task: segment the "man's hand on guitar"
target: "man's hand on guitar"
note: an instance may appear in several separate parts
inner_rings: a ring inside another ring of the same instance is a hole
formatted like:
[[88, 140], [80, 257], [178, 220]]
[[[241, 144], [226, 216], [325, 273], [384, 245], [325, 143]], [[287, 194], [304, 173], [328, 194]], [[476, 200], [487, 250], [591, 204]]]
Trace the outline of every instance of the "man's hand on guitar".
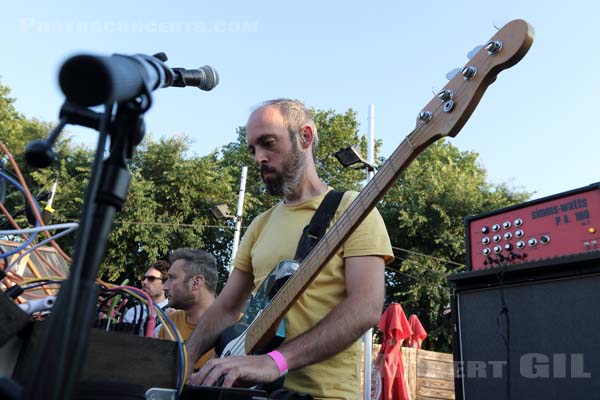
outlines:
[[267, 355], [260, 355], [256, 356], [231, 356], [223, 358], [217, 358], [209, 360], [198, 372], [191, 375], [187, 383], [194, 385], [211, 386], [217, 385], [224, 387], [243, 386], [247, 383], [268, 383], [277, 380], [280, 376], [278, 367], [271, 357]]

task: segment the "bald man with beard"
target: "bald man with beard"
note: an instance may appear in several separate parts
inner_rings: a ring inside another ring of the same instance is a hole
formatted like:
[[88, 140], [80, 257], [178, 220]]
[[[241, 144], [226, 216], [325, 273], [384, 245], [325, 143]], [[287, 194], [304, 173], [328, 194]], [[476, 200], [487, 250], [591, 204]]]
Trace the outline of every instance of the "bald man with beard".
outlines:
[[[349, 237], [285, 315], [286, 340], [278, 347], [263, 355], [239, 355], [209, 360], [188, 382], [198, 385], [212, 385], [221, 381], [224, 388], [241, 383], [268, 383], [285, 376], [284, 389], [305, 392], [316, 398], [357, 399], [359, 395], [360, 336], [379, 321], [384, 303], [384, 266], [393, 260], [391, 244], [381, 215], [374, 208]], [[247, 144], [268, 193], [283, 200], [254, 219], [246, 231], [238, 249], [228, 281], [212, 306], [208, 308], [187, 343], [189, 359], [194, 361], [209, 348], [214, 346], [223, 330], [237, 321], [249, 295], [258, 287], [280, 261], [293, 259], [302, 232], [331, 188], [318, 177], [315, 161], [318, 134], [312, 115], [299, 101], [279, 99], [263, 103], [250, 115], [246, 127]], [[358, 192], [345, 192], [333, 220], [334, 223], [357, 196]]]

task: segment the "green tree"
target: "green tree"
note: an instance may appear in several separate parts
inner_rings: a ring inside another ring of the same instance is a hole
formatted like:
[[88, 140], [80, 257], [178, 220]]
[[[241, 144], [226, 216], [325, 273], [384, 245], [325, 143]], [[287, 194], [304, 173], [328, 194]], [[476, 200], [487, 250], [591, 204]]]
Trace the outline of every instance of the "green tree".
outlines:
[[[184, 136], [155, 141], [150, 136], [145, 139], [131, 162], [132, 179], [124, 208], [117, 216], [108, 239], [106, 256], [100, 270], [101, 277], [110, 281], [119, 281], [124, 278], [134, 279], [142, 275], [145, 265], [159, 258], [165, 258], [169, 250], [179, 247], [193, 247], [204, 248], [216, 254], [222, 274], [226, 274], [224, 261], [229, 250], [230, 241], [221, 237], [222, 229], [214, 227], [215, 221], [209, 217], [208, 207], [214, 204], [230, 201], [234, 195], [230, 189], [229, 174], [221, 174], [226, 168], [220, 166], [216, 152], [203, 157], [189, 154], [189, 140]], [[24, 160], [24, 149], [28, 142], [46, 137], [52, 127], [48, 124], [27, 119], [16, 111], [7, 87], [0, 85], [0, 138], [13, 154], [26, 179], [28, 187], [34, 195], [50, 188], [54, 179], [58, 179], [58, 187], [54, 203], [53, 223], [79, 221], [93, 156], [91, 149], [71, 145], [66, 132], [54, 148], [57, 152], [57, 161], [50, 169], [36, 170], [29, 168]], [[24, 201], [19, 191], [10, 188], [5, 205], [12, 212], [23, 207]], [[72, 254], [76, 235], [70, 235], [58, 241], [68, 254]], [[18, 221], [21, 226], [27, 226], [27, 221], [21, 216]]]
[[[184, 136], [155, 139], [147, 136], [131, 161], [132, 180], [124, 208], [117, 216], [108, 240], [107, 253], [101, 268], [101, 276], [110, 281], [139, 277], [148, 263], [167, 256], [169, 250], [180, 247], [204, 248], [217, 256], [222, 282], [226, 279], [232, 245], [234, 220], [218, 221], [209, 214], [208, 207], [223, 203], [235, 210], [242, 166], [248, 167], [244, 207], [244, 225], [278, 201], [266, 193], [252, 157], [247, 149], [245, 128], [239, 127], [236, 140], [205, 156], [189, 155], [190, 141]], [[463, 218], [527, 200], [530, 194], [486, 182], [486, 171], [478, 165], [476, 153], [461, 151], [442, 140], [435, 143], [417, 157], [384, 197], [378, 207], [386, 223], [397, 258], [386, 270], [386, 302], [401, 302], [407, 314], [416, 313], [430, 334], [425, 346], [433, 350], [450, 351], [450, 324], [439, 315], [449, 301], [448, 274], [461, 270], [466, 261]], [[45, 137], [51, 128], [49, 124], [27, 119], [16, 111], [7, 87], [0, 85], [0, 138], [13, 153], [25, 175], [29, 187], [34, 194], [49, 189], [55, 177], [59, 183], [54, 205], [53, 222], [79, 221], [93, 154], [91, 149], [72, 146], [67, 135], [57, 144], [58, 162], [49, 170], [31, 170], [24, 161], [24, 148], [29, 141]], [[332, 155], [340, 149], [356, 143], [366, 155], [366, 140], [361, 137], [355, 111], [313, 110], [318, 130], [317, 169], [323, 180], [338, 190], [358, 190], [364, 182], [365, 171], [342, 167]], [[4, 205], [11, 211], [24, 205], [20, 192], [11, 190]], [[58, 241], [69, 254], [73, 250], [74, 235]], [[22, 216], [19, 223], [26, 224]]]
[[407, 314], [414, 313], [420, 318], [429, 335], [426, 345], [432, 349], [449, 352], [451, 335], [449, 323], [441, 318], [441, 312], [449, 303], [449, 286], [445, 278], [451, 273], [462, 269], [465, 263], [465, 245], [464, 218], [473, 215], [521, 202], [529, 198], [529, 193], [511, 190], [504, 185], [493, 185], [486, 182], [486, 171], [477, 164], [477, 154], [473, 152], [462, 152], [443, 139], [433, 144], [415, 159], [385, 196], [379, 207], [387, 226], [397, 257], [386, 273], [387, 302], [401, 302]]
[[[358, 144], [366, 155], [366, 141], [360, 134], [355, 112], [351, 109], [343, 113], [337, 113], [332, 110], [312, 110], [317, 127], [319, 138], [316, 155], [317, 163], [317, 170], [323, 180], [333, 187], [339, 190], [359, 189], [366, 175], [364, 170], [348, 169], [343, 168], [332, 154], [336, 151], [353, 144]], [[227, 176], [231, 185], [230, 190], [234, 195], [226, 202], [231, 210], [235, 209], [242, 166], [248, 167], [245, 191], [243, 217], [243, 229], [258, 215], [273, 206], [278, 199], [271, 196], [266, 192], [252, 156], [247, 147], [245, 127], [238, 127], [236, 141], [227, 144], [221, 148], [218, 168], [220, 176]], [[232, 243], [234, 222], [230, 220], [226, 223], [230, 226], [221, 230], [228, 245]], [[226, 265], [231, 265], [230, 254], [220, 253], [227, 258], [222, 262]]]
[[[8, 149], [14, 157], [33, 196], [37, 196], [43, 191], [48, 191], [52, 183], [52, 170], [36, 171], [29, 167], [25, 161], [24, 155], [25, 145], [31, 141], [41, 139], [47, 136], [51, 128], [50, 124], [26, 118], [15, 109], [14, 105], [15, 99], [10, 97], [10, 89], [0, 83], [0, 140]], [[9, 210], [17, 211], [23, 208], [25, 204], [23, 197], [19, 191], [13, 190], [7, 190], [7, 196], [4, 206]], [[56, 143], [55, 150], [59, 156], [63, 156], [67, 153], [69, 145], [68, 139], [61, 139]], [[6, 168], [8, 173], [15, 174], [6, 157]], [[24, 223], [25, 219], [22, 214], [17, 220], [20, 224]], [[1, 153], [0, 160], [5, 155]]]
[[181, 247], [202, 248], [216, 254], [222, 276], [226, 274], [223, 253], [227, 251], [227, 243], [221, 240], [208, 211], [210, 206], [227, 201], [233, 196], [228, 176], [220, 176], [218, 161], [215, 153], [202, 157], [194, 155], [188, 157], [189, 147], [189, 139], [185, 136], [156, 139], [148, 137], [140, 147], [131, 163], [132, 181], [125, 206], [122, 212], [118, 214], [114, 227], [109, 237], [109, 246], [102, 270], [103, 275], [112, 280], [126, 276], [132, 278], [139, 277], [147, 264], [159, 258], [166, 258], [170, 250]]
[[[317, 128], [319, 139], [316, 155], [317, 171], [323, 180], [331, 186], [339, 190], [358, 190], [366, 176], [365, 171], [349, 168], [343, 168], [332, 154], [345, 147], [355, 144], [359, 145], [364, 154], [366, 154], [366, 140], [360, 135], [358, 122], [356, 120], [356, 112], [351, 109], [340, 115], [333, 110], [313, 110], [313, 114]], [[244, 207], [244, 221], [250, 221], [259, 214], [272, 206], [278, 200], [267, 194], [257, 169], [254, 165], [254, 160], [247, 148], [245, 126], [237, 129], [237, 140], [222, 147], [221, 151], [220, 166], [224, 169], [223, 173], [231, 174], [230, 178], [234, 185], [231, 189], [236, 193], [239, 187], [239, 178], [242, 166], [248, 166]], [[237, 201], [237, 197], [231, 200]], [[230, 206], [236, 204], [231, 202]]]

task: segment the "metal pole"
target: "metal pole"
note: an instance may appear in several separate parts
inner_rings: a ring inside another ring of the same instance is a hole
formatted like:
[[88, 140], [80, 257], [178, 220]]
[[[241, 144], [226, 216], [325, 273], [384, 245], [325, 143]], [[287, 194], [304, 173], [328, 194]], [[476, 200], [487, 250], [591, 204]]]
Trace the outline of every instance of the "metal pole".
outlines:
[[[367, 153], [367, 161], [372, 165], [374, 165], [375, 141], [375, 119], [374, 115], [375, 111], [372, 103], [369, 108], [368, 120], [369, 122], [369, 131]], [[367, 177], [367, 183], [373, 178], [374, 174], [374, 170], [368, 170]]]
[[[371, 328], [363, 335], [364, 349], [364, 371], [363, 400], [371, 400], [371, 386], [372, 364], [372, 339], [373, 329]], [[375, 153], [374, 145], [375, 141], [374, 136], [374, 106], [372, 103], [369, 108], [368, 118], [369, 124], [368, 146], [367, 151], [367, 161], [372, 165], [374, 165], [374, 151]], [[367, 177], [366, 181], [367, 183], [374, 177], [374, 171], [367, 170]]]
[[233, 261], [235, 258], [238, 248], [239, 244], [241, 227], [243, 208], [245, 191], [247, 172], [247, 167], [243, 165], [241, 176], [239, 194], [236, 215], [235, 220], [236, 218], [231, 258], [230, 273], [233, 268]]

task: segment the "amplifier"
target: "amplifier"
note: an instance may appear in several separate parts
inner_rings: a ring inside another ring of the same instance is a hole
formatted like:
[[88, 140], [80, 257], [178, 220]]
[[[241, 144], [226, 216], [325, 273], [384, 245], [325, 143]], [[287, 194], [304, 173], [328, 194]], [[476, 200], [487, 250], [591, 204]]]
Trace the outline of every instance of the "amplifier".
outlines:
[[600, 302], [600, 259], [589, 252], [552, 264], [522, 265], [456, 273], [447, 277], [452, 285], [451, 297], [454, 365], [455, 369], [455, 396], [456, 400], [557, 399], [596, 399], [600, 389], [600, 342], [597, 338], [600, 327], [600, 314], [597, 306]]
[[551, 261], [555, 259], [579, 255], [600, 250], [600, 182], [591, 185], [471, 217], [465, 218], [467, 253], [467, 270], [480, 270], [502, 266]]

